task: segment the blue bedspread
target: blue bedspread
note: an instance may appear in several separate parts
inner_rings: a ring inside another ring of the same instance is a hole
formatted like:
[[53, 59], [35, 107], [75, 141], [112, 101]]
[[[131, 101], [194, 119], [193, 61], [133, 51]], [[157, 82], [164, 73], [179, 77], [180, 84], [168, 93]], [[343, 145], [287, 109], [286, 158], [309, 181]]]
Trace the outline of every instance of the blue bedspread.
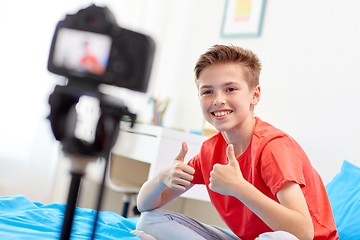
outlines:
[[[59, 203], [45, 205], [37, 202], [33, 202], [20, 195], [15, 196], [0, 197], [0, 229], [1, 239], [59, 239], [65, 210], [65, 204], [57, 204]], [[95, 239], [117, 239], [138, 240], [141, 239], [129, 232], [135, 229], [136, 222], [139, 218], [125, 218], [115, 213], [114, 212], [99, 212], [99, 217], [97, 225], [97, 229]], [[91, 209], [81, 208], [77, 208], [75, 215], [71, 237], [72, 240], [83, 239], [91, 239], [93, 224], [96, 211]]]

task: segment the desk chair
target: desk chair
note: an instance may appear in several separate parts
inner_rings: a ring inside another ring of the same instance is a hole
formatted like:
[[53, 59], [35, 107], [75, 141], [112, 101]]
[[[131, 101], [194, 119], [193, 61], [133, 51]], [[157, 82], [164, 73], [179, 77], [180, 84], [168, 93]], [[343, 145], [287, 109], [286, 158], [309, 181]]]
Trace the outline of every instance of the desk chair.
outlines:
[[[126, 217], [128, 216], [129, 208], [131, 202], [137, 195], [141, 187], [145, 182], [147, 180], [150, 167], [150, 164], [138, 161], [112, 153], [109, 160], [109, 165], [107, 174], [106, 185], [110, 190], [124, 194], [123, 203], [123, 211], [122, 216]], [[134, 213], [139, 214], [135, 205], [134, 209]]]

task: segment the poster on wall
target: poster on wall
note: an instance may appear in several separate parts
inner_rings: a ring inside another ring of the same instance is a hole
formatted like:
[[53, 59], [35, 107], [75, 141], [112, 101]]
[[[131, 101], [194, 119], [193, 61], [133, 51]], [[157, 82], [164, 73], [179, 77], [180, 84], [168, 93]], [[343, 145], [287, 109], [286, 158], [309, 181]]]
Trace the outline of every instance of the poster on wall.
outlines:
[[226, 0], [222, 26], [221, 33], [221, 37], [256, 37], [260, 36], [261, 32], [262, 25], [265, 6], [266, 0]]

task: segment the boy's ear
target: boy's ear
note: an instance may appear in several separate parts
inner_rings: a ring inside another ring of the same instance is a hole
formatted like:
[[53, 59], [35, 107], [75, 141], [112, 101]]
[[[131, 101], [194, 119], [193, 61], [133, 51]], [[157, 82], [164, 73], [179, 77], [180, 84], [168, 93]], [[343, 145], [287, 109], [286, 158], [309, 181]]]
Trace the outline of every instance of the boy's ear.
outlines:
[[258, 104], [260, 100], [261, 94], [261, 92], [260, 85], [256, 85], [258, 86], [254, 87], [252, 94], [252, 97], [251, 104], [254, 106]]

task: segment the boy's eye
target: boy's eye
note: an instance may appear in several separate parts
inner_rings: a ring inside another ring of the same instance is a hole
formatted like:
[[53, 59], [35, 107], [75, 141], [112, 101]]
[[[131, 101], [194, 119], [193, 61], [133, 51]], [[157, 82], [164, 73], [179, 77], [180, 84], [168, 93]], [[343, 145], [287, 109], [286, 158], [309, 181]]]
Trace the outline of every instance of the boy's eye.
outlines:
[[203, 91], [202, 91], [201, 95], [207, 95], [212, 93], [212, 91], [210, 90], [205, 90]]
[[226, 89], [227, 92], [231, 92], [236, 90], [236, 88], [230, 87]]

